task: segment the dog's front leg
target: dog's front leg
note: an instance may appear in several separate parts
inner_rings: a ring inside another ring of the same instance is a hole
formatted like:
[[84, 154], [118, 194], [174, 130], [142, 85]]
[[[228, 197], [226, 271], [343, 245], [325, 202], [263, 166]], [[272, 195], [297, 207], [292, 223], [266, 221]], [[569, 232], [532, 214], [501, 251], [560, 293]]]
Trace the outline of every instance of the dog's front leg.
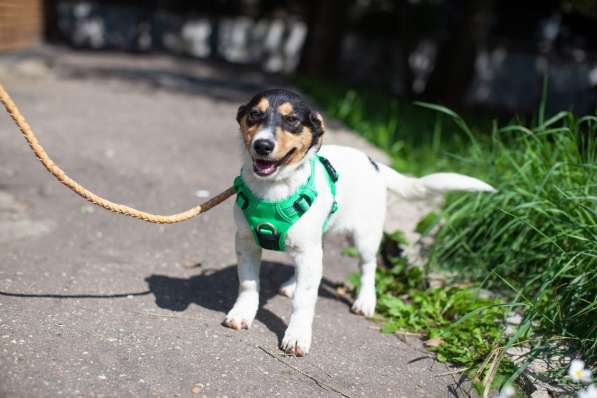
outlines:
[[296, 265], [296, 289], [294, 293], [292, 305], [292, 312], [289, 324], [282, 342], [282, 349], [297, 356], [303, 356], [308, 353], [311, 344], [312, 328], [315, 306], [318, 294], [318, 290], [322, 276], [322, 259], [323, 253], [321, 244], [303, 248], [299, 251], [289, 251], [289, 254], [293, 259]]
[[239, 285], [239, 293], [236, 301], [233, 307], [226, 316], [224, 321], [224, 325], [237, 330], [248, 329], [251, 325], [257, 312], [259, 303], [259, 274], [262, 249], [255, 242], [250, 233], [244, 234], [239, 231], [236, 234], [236, 242], [237, 262]]

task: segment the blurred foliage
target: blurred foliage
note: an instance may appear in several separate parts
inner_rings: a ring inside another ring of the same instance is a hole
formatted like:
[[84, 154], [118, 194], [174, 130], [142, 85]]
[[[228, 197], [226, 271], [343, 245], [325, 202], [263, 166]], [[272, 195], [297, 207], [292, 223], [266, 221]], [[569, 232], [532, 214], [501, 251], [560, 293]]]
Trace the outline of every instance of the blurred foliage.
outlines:
[[593, 19], [597, 19], [597, 2], [593, 0], [562, 0], [562, 7], [564, 11], [573, 11], [578, 13], [582, 15]]
[[[392, 158], [392, 166], [402, 172], [418, 175], [451, 169], [455, 160], [466, 163], [467, 161], [458, 154], [459, 150], [467, 145], [467, 138], [458, 127], [444, 117], [436, 117], [414, 105], [397, 97], [385, 95], [374, 91], [348, 88], [344, 86], [315, 79], [302, 77], [295, 80], [295, 84], [318, 104], [327, 116], [338, 119], [344, 124], [387, 152]], [[481, 135], [491, 127], [491, 120], [482, 112], [469, 112], [467, 116], [471, 122], [471, 129], [475, 135]]]

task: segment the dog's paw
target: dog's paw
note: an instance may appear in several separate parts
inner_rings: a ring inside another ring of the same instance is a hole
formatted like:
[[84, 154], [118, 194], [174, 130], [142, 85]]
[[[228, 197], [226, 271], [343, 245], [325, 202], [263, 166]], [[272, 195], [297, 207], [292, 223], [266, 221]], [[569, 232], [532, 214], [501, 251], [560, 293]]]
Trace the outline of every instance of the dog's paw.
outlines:
[[223, 325], [236, 330], [246, 329], [250, 328], [256, 314], [256, 310], [252, 310], [249, 306], [237, 303], [228, 313], [223, 321]]
[[279, 289], [279, 294], [291, 298], [295, 295], [294, 294], [296, 287], [296, 279], [292, 276], [289, 280], [282, 284], [280, 288]]
[[359, 315], [363, 315], [366, 317], [372, 317], [375, 312], [376, 302], [376, 298], [374, 293], [372, 294], [359, 294], [351, 309], [352, 312]]
[[309, 351], [311, 343], [311, 332], [310, 328], [300, 327], [295, 327], [289, 326], [285, 333], [281, 346], [281, 347], [286, 353], [294, 355], [298, 357], [302, 357], [306, 355]]

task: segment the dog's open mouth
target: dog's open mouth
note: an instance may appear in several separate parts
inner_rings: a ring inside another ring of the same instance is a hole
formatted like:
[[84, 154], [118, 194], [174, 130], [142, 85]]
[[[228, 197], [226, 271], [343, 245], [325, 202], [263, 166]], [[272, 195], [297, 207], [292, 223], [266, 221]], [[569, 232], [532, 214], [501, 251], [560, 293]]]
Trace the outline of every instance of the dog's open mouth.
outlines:
[[261, 177], [265, 177], [271, 175], [277, 171], [278, 167], [286, 162], [294, 152], [295, 152], [296, 148], [292, 148], [285, 156], [278, 160], [260, 159], [254, 159], [253, 165], [254, 167], [254, 172]]

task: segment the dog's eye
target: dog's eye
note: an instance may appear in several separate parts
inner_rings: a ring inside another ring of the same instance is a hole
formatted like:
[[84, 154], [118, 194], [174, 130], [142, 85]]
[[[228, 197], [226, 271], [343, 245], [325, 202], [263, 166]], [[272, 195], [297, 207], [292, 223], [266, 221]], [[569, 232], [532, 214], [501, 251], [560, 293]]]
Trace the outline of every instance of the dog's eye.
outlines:
[[258, 110], [252, 110], [249, 114], [249, 118], [251, 121], [255, 121], [260, 120], [263, 116], [263, 112], [262, 112]]
[[297, 117], [293, 115], [289, 115], [285, 116], [285, 121], [288, 123], [292, 125], [296, 125], [299, 121], [298, 117]]

